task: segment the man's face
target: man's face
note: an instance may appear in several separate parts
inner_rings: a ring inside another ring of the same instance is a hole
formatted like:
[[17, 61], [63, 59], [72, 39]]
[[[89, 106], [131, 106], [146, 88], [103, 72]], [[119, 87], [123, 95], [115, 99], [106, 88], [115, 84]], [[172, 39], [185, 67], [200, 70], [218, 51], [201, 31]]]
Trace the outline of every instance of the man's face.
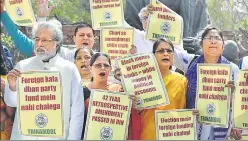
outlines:
[[42, 59], [42, 60], [46, 60], [50, 58], [54, 55], [56, 54], [56, 44], [54, 38], [53, 40], [53, 36], [52, 31], [46, 28], [42, 28], [38, 30], [34, 39], [35, 45], [34, 44], [35, 48], [35, 51], [36, 55]]
[[94, 45], [94, 35], [92, 29], [88, 27], [82, 27], [84, 28], [79, 28], [75, 36], [74, 37], [74, 41], [77, 48], [84, 47], [82, 46], [86, 46], [91, 49], [92, 49]]

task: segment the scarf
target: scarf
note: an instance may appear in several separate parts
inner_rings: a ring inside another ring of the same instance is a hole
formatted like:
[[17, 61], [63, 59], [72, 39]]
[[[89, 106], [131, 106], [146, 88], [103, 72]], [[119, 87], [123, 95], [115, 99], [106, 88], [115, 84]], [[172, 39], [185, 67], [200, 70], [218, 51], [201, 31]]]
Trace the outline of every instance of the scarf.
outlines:
[[[202, 55], [195, 59], [195, 60], [192, 64], [188, 70], [186, 74], [186, 78], [188, 79], [188, 90], [186, 96], [186, 107], [187, 109], [191, 109], [195, 108], [195, 102], [197, 86], [197, 64], [200, 63], [204, 63], [204, 55]], [[214, 128], [214, 139], [218, 139], [224, 137], [223, 139], [225, 139], [226, 136], [228, 131], [228, 128], [222, 128], [216, 127], [218, 128]], [[230, 64], [230, 63], [225, 57], [221, 56], [220, 57], [217, 63], [218, 64]], [[198, 138], [199, 140], [201, 136], [202, 126], [201, 124], [199, 131]]]

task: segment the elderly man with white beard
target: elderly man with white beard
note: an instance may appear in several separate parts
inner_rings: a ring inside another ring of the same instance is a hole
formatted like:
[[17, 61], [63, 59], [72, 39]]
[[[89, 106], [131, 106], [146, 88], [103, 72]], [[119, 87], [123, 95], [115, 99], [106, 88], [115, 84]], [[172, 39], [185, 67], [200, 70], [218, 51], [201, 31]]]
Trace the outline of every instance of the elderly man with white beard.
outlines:
[[28, 139], [37, 140], [66, 140], [64, 139], [73, 140], [80, 140], [83, 125], [84, 117], [84, 95], [82, 89], [81, 77], [75, 65], [72, 63], [60, 57], [57, 53], [60, 47], [63, 37], [62, 31], [51, 21], [47, 21], [45, 22], [37, 23], [33, 29], [33, 33], [34, 45], [36, 56], [20, 61], [13, 70], [8, 73], [7, 78], [8, 82], [5, 88], [5, 94], [4, 99], [7, 105], [13, 107], [18, 107], [17, 100], [17, 79], [21, 76], [22, 72], [43, 70], [50, 71], [48, 70], [56, 71], [60, 71], [63, 100], [63, 127], [64, 137], [46, 137], [30, 136], [26, 136], [21, 134], [18, 127], [18, 121], [20, 115], [16, 114], [12, 131], [11, 138], [13, 140], [30, 140]]

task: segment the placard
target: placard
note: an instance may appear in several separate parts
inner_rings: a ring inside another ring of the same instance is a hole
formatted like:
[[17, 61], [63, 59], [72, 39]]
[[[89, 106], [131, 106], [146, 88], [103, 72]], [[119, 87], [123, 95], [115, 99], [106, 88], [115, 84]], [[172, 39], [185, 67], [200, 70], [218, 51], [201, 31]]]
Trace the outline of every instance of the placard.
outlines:
[[121, 70], [122, 75], [121, 77], [125, 91], [131, 94], [133, 94], [138, 97], [138, 102], [136, 106], [140, 108], [151, 108], [162, 105], [165, 106], [170, 104], [167, 92], [158, 66], [157, 61], [155, 57], [152, 53], [147, 53], [145, 54], [138, 54], [117, 59], [117, 64], [118, 66]]
[[18, 107], [17, 107], [19, 118], [19, 123], [20, 133], [24, 135], [31, 136], [56, 137], [63, 137], [64, 132], [63, 127], [64, 126], [63, 119], [63, 97], [62, 90], [60, 73], [53, 71], [39, 71], [35, 72], [23, 72], [18, 79]]
[[153, 1], [151, 1], [151, 2], [154, 7], [152, 11], [152, 14], [149, 14], [149, 16], [146, 31], [146, 39], [151, 40], [156, 40], [161, 37], [169, 39], [172, 43], [176, 45], [180, 45], [182, 41], [183, 33], [183, 21], [182, 17], [175, 12], [171, 10], [171, 9], [159, 2]]
[[111, 64], [115, 65], [115, 59], [119, 58], [117, 57], [122, 57], [126, 55], [131, 54], [129, 52], [132, 47], [132, 46], [134, 43], [134, 32], [133, 28], [102, 28], [101, 31], [101, 46], [100, 51], [104, 53], [109, 55], [112, 63]]
[[198, 121], [199, 123], [208, 124], [209, 124], [220, 127], [227, 127], [228, 125], [229, 118], [230, 104], [230, 89], [224, 86], [230, 81], [231, 73], [231, 69], [230, 65], [224, 64], [198, 64], [197, 69], [197, 85], [196, 100], [196, 104], [195, 108], [199, 110], [200, 114]]
[[126, 140], [127, 135], [127, 131], [129, 123], [130, 111], [131, 111], [132, 101], [127, 93], [122, 93], [112, 92], [100, 90], [91, 90], [91, 93], [89, 105], [85, 130], [84, 136], [84, 140]]
[[91, 17], [93, 28], [96, 30], [100, 30], [101, 27], [119, 27], [124, 25], [124, 16], [122, 0], [90, 0]]
[[36, 20], [33, 11], [32, 7], [31, 0], [5, 0], [5, 7], [8, 14], [13, 22], [19, 26], [33, 26], [36, 22]]
[[181, 110], [165, 110], [167, 111], [160, 110], [156, 110], [155, 113], [156, 133], [156, 140], [195, 140], [197, 139], [196, 128], [196, 118], [193, 114], [193, 110], [179, 109]]
[[233, 103], [232, 101], [233, 107], [233, 126], [234, 128], [243, 129], [248, 129], [248, 84], [247, 80], [248, 74], [248, 70], [240, 70], [238, 74], [238, 80], [237, 82], [235, 94], [233, 96]]

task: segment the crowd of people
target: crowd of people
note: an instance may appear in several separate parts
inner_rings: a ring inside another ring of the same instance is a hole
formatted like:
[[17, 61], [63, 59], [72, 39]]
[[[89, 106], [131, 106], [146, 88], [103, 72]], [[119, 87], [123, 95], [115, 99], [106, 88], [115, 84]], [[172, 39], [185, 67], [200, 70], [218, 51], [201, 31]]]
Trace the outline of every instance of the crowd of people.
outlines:
[[[27, 136], [23, 135], [19, 132], [18, 123], [19, 115], [14, 113], [17, 106], [17, 80], [22, 72], [37, 70], [55, 70], [61, 72], [63, 91], [63, 100], [64, 107], [63, 111], [64, 127], [64, 136], [62, 139], [69, 139], [78, 140], [83, 139], [88, 108], [91, 89], [97, 89], [115, 92], [124, 92], [120, 78], [122, 71], [118, 68], [114, 71], [115, 75], [112, 79], [110, 75], [112, 68], [110, 57], [106, 54], [93, 51], [94, 41], [94, 30], [89, 23], [81, 23], [75, 29], [73, 39], [75, 43], [75, 49], [70, 49], [63, 47], [63, 37], [62, 24], [56, 20], [44, 20], [45, 16], [49, 16], [50, 9], [42, 13], [38, 13], [39, 18], [37, 23], [33, 28], [31, 39], [21, 32], [8, 15], [4, 7], [4, 0], [1, 0], [1, 21], [8, 35], [11, 36], [16, 48], [22, 53], [30, 58], [22, 60], [13, 68], [10, 58], [5, 56], [11, 56], [1, 44], [1, 53], [4, 59], [3, 64], [8, 64], [7, 71], [1, 74], [1, 140], [7, 140], [11, 139], [18, 140], [37, 139], [41, 140], [46, 139], [61, 139], [61, 138]], [[155, 115], [155, 110], [194, 109], [193, 114], [199, 117], [199, 113], [195, 106], [197, 83], [197, 64], [201, 63], [206, 64], [230, 64], [232, 72], [232, 81], [229, 81], [226, 86], [234, 93], [235, 85], [237, 78], [238, 71], [248, 69], [248, 56], [244, 57], [239, 65], [228, 60], [222, 55], [225, 49], [225, 42], [222, 32], [217, 27], [207, 26], [202, 34], [200, 43], [203, 54], [199, 56], [192, 55], [183, 50], [182, 44], [179, 46], [174, 45], [171, 41], [165, 38], [160, 38], [155, 41], [145, 39], [147, 22], [152, 6], [148, 5], [142, 9], [138, 15], [143, 26], [143, 31], [134, 28], [134, 44], [130, 50], [130, 55], [141, 53], [153, 53], [156, 59], [170, 102], [168, 106], [160, 106], [150, 109], [139, 109], [135, 108], [136, 99], [132, 97], [133, 103], [130, 119], [127, 139], [134, 140], [156, 140]], [[237, 140], [241, 139], [242, 130], [232, 129], [231, 119], [228, 128], [223, 128], [207, 125], [197, 124], [198, 140], [213, 140], [226, 139], [227, 135]], [[48, 7], [48, 0], [39, 0], [38, 4], [38, 8], [42, 8], [41, 5]], [[126, 23], [126, 27], [132, 27]]]

